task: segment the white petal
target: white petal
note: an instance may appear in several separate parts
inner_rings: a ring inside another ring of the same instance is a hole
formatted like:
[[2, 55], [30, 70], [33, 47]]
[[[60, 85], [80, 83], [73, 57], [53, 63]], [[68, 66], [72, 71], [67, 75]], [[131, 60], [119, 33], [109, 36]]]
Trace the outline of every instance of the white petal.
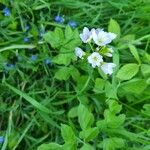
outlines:
[[89, 63], [91, 64], [94, 69], [97, 65], [99, 67], [100, 66], [102, 61], [103, 61], [102, 56], [97, 52], [93, 52], [89, 57], [88, 55], [88, 59], [87, 57]]
[[77, 57], [82, 58], [85, 54], [85, 53], [81, 48], [77, 47], [75, 49], [75, 53]]
[[104, 73], [107, 74], [111, 75], [113, 72], [113, 68], [117, 65], [113, 63], [106, 63], [102, 65], [101, 68]]

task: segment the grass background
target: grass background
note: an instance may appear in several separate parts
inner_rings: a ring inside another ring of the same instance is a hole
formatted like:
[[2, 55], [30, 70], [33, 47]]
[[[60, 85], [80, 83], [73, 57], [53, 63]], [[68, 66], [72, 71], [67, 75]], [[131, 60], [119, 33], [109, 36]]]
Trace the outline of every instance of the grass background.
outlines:
[[[37, 146], [45, 142], [54, 141], [61, 143], [62, 141], [60, 134], [60, 123], [72, 124], [72, 121], [69, 120], [67, 116], [68, 111], [74, 106], [78, 104], [77, 99], [83, 99], [95, 112], [94, 116], [97, 117], [97, 112], [99, 109], [102, 116], [105, 103], [99, 104], [94, 101], [95, 95], [91, 95], [87, 93], [85, 97], [76, 97], [75, 92], [76, 83], [71, 80], [59, 82], [54, 77], [54, 73], [59, 66], [53, 65], [45, 65], [43, 62], [44, 58], [53, 58], [53, 53], [47, 44], [40, 44], [39, 29], [52, 30], [57, 26], [64, 28], [68, 20], [73, 20], [77, 22], [80, 32], [84, 26], [95, 28], [101, 27], [107, 30], [108, 24], [110, 18], [116, 19], [121, 28], [121, 38], [129, 34], [136, 37], [134, 39], [144, 39], [135, 41], [140, 55], [142, 58], [142, 62], [150, 63], [149, 47], [150, 49], [149, 43], [150, 23], [150, 0], [66, 0], [26, 0], [22, 1], [18, 0], [10, 1], [4, 0], [0, 0], [0, 6], [1, 10], [0, 17], [0, 76], [1, 80], [0, 87], [0, 135], [4, 135], [6, 139], [2, 149], [19, 150], [33, 150], [37, 148]], [[134, 98], [129, 95], [129, 98], [125, 97], [120, 98], [120, 102], [123, 106], [123, 111], [127, 116], [125, 126], [132, 132], [146, 137], [150, 123], [149, 116], [142, 114], [141, 110], [144, 104], [149, 103], [150, 94], [149, 87], [140, 95], [137, 94]], [[115, 45], [119, 52], [120, 56], [120, 63], [124, 64], [135, 61], [126, 46], [126, 42], [122, 42], [122, 44], [117, 44]], [[17, 54], [23, 57], [23, 60], [16, 63], [14, 69], [9, 69], [9, 73], [4, 74], [4, 62], [13, 63], [17, 61]], [[65, 21], [64, 25], [54, 22], [54, 18], [57, 14], [64, 15]], [[2, 11], [5, 6], [9, 7], [11, 10], [11, 17], [4, 17]], [[38, 54], [38, 59], [34, 62], [30, 61], [30, 56], [33, 54]], [[49, 115], [42, 112], [47, 112], [39, 103], [48, 107], [50, 111]], [[25, 31], [25, 26], [27, 23], [31, 28], [27, 34]], [[23, 38], [28, 36], [30, 39], [29, 43], [24, 43]], [[149, 137], [143, 144], [148, 145]], [[131, 146], [136, 146], [141, 145], [136, 143]], [[106, 99], [96, 96], [104, 101]], [[90, 86], [91, 87], [95, 84], [92, 82]], [[29, 49], [33, 47], [35, 49]], [[37, 104], [36, 101], [40, 102]], [[14, 87], [18, 89], [17, 91]]]

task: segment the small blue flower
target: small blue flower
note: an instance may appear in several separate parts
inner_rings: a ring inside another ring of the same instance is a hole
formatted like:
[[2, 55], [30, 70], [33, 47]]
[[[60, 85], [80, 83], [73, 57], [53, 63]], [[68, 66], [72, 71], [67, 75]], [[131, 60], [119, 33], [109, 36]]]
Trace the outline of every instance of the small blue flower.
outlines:
[[9, 69], [11, 69], [15, 68], [15, 65], [14, 64], [8, 64], [5, 66]]
[[27, 25], [26, 24], [25, 29], [26, 32], [29, 31], [30, 27], [31, 26]]
[[12, 71], [15, 67], [15, 64], [5, 63], [4, 64], [4, 71], [3, 71], [6, 75], [11, 69]]
[[52, 63], [50, 59], [44, 59], [44, 63], [48, 65]]
[[10, 9], [7, 7], [6, 6], [3, 10], [4, 16], [10, 16]]
[[0, 136], [0, 144], [4, 142], [4, 137], [2, 136]]
[[28, 41], [29, 43], [29, 38], [27, 37], [26, 37], [22, 40], [27, 43]]
[[37, 57], [37, 55], [31, 55], [30, 59], [33, 61], [36, 61]]
[[55, 22], [59, 23], [63, 23], [64, 21], [64, 20], [63, 16], [57, 15], [57, 17], [56, 15], [54, 19], [55, 21]]
[[69, 22], [68, 20], [68, 25], [72, 26], [70, 27], [76, 28], [77, 27], [77, 23], [74, 21], [70, 20]]

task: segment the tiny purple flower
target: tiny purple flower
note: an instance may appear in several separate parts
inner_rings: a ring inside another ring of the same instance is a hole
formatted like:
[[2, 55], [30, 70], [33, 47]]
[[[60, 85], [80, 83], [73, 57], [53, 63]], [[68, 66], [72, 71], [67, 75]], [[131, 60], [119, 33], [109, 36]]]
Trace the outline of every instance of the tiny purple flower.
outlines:
[[77, 26], [77, 23], [74, 21], [70, 20], [69, 22], [68, 20], [68, 25], [74, 28], [78, 27]]
[[3, 10], [4, 16], [10, 16], [10, 9], [7, 7], [6, 6]]
[[55, 22], [59, 23], [63, 23], [64, 21], [64, 20], [63, 16], [57, 15], [57, 17], [56, 15], [54, 19], [55, 21]]

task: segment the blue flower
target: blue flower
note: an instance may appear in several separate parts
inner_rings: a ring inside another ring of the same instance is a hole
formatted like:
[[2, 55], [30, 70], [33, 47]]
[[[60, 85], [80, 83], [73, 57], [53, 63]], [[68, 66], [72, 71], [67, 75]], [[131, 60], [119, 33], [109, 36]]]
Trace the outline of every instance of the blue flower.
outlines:
[[37, 57], [37, 55], [31, 55], [30, 59], [33, 61], [36, 61]]
[[29, 38], [27, 37], [26, 37], [22, 40], [27, 43], [28, 41], [29, 43]]
[[64, 20], [63, 16], [57, 15], [57, 17], [56, 15], [54, 19], [55, 21], [55, 22], [59, 23], [63, 23], [64, 21]]
[[15, 65], [14, 64], [8, 64], [5, 66], [9, 69], [11, 69], [15, 68]]
[[7, 7], [6, 6], [3, 10], [4, 16], [10, 16], [10, 9]]
[[2, 136], [0, 136], [0, 144], [4, 142], [4, 137]]
[[74, 21], [70, 20], [69, 22], [68, 20], [68, 25], [69, 25], [74, 28], [77, 27], [77, 23]]
[[50, 59], [46, 58], [48, 59], [44, 59], [44, 63], [48, 65], [52, 63]]
[[3, 71], [6, 75], [11, 69], [12, 71], [15, 67], [15, 64], [5, 63], [4, 64], [4, 71]]
[[30, 26], [28, 25], [25, 26], [25, 31], [27, 32], [30, 28]]

